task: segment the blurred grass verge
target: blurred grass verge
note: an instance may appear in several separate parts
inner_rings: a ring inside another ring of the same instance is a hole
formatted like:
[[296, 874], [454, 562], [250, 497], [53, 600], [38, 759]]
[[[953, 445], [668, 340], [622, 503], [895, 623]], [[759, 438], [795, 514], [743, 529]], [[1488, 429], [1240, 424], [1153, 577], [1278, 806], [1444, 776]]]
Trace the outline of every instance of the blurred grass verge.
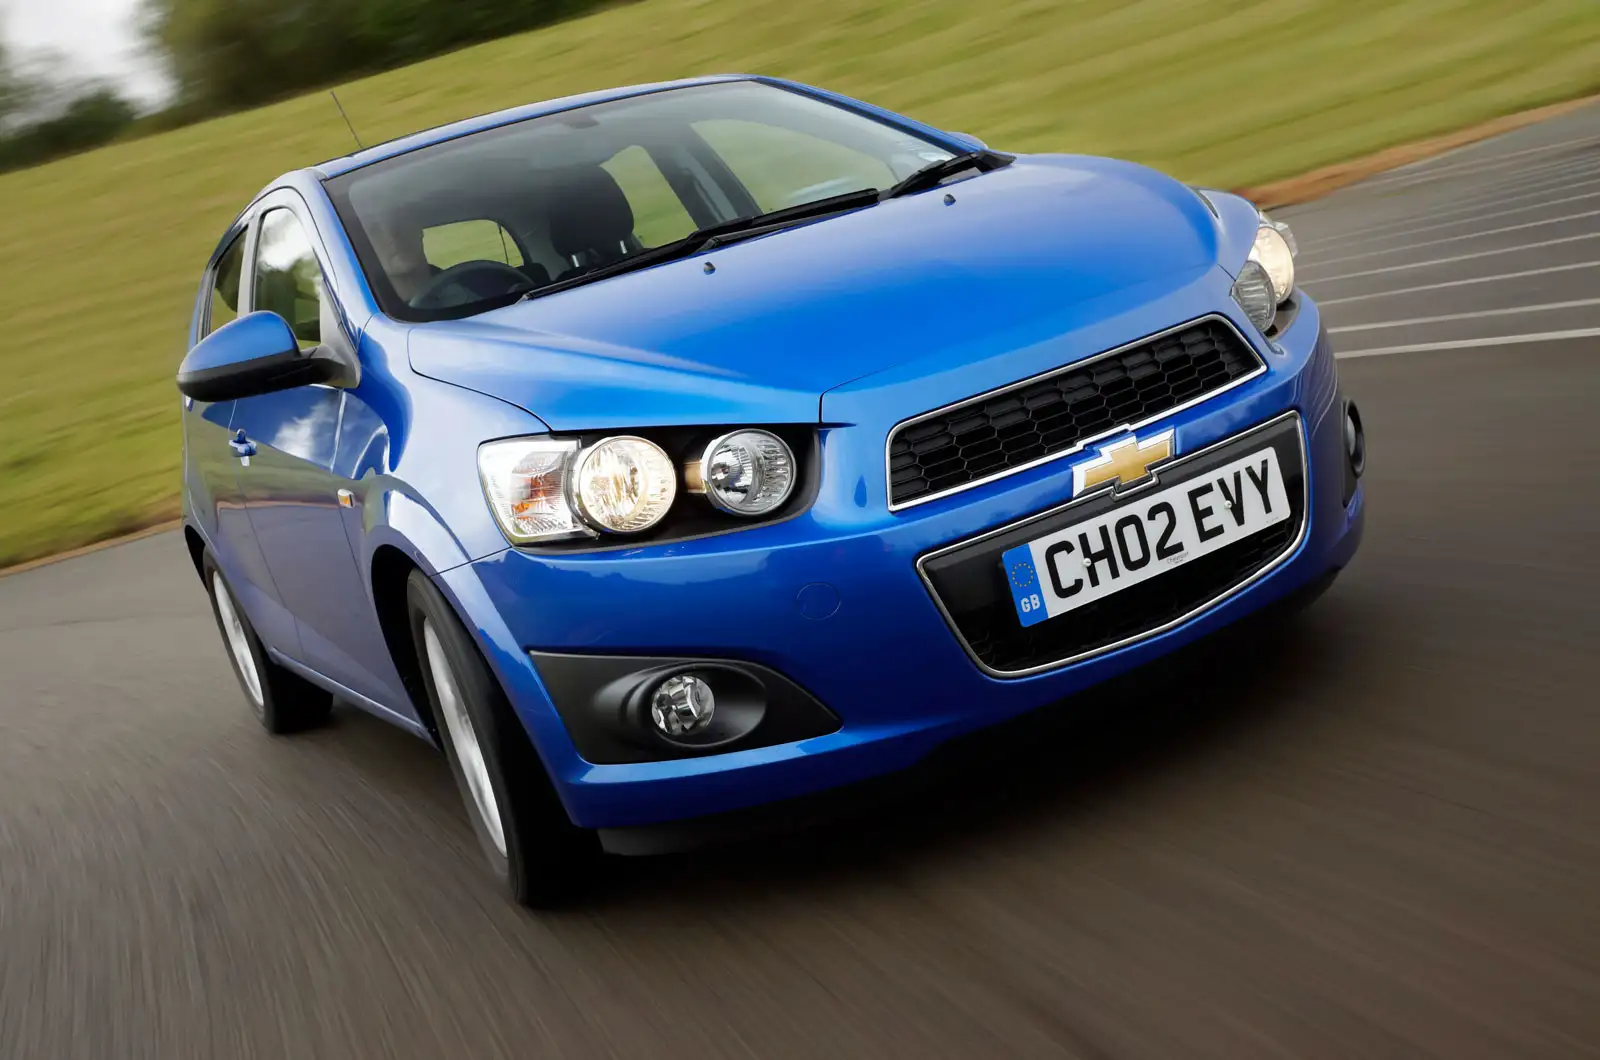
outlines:
[[[340, 87], [340, 96], [366, 143], [516, 103], [626, 83], [733, 70], [787, 76], [855, 95], [1011, 150], [1082, 152], [1130, 157], [1196, 182], [1231, 187], [1258, 185], [1504, 115], [1600, 90], [1600, 16], [1593, 0], [1522, 2], [1294, 0], [1241, 4], [1209, 0], [1018, 0], [974, 5], [966, 0], [837, 0], [815, 5], [781, 0], [638, 0], [555, 26], [478, 46]], [[181, 454], [174, 372], [203, 259], [239, 206], [277, 173], [349, 151], [349, 136], [325, 93], [313, 94], [0, 177], [0, 307], [10, 338], [0, 355], [0, 567], [115, 535], [175, 515]]]

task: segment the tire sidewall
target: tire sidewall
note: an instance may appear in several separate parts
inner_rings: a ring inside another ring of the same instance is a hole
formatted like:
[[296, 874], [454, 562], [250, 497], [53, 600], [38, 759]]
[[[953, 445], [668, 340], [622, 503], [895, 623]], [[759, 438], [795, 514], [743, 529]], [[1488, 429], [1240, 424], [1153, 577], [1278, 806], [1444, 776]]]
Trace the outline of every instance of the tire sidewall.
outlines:
[[[260, 639], [242, 606], [237, 594], [208, 551], [201, 564], [207, 594], [226, 658], [252, 714], [261, 724], [271, 730], [274, 706], [268, 667], [270, 663]], [[216, 588], [218, 580], [229, 596], [231, 604], [244, 632], [246, 645], [256, 669], [257, 679], [261, 692], [261, 703], [257, 704], [234, 656], [223, 616], [216, 597]]]
[[[510, 776], [525, 776], [524, 770], [517, 768], [532, 750], [491, 671], [439, 590], [419, 572], [408, 582], [407, 591], [410, 628], [438, 742], [442, 748], [484, 855], [502, 884], [522, 899], [520, 881], [528, 875], [528, 832], [537, 823], [528, 819], [528, 800], [506, 780]], [[507, 851], [501, 854], [483, 821], [444, 717], [423, 638], [424, 618], [431, 624], [451, 669], [485, 761]]]

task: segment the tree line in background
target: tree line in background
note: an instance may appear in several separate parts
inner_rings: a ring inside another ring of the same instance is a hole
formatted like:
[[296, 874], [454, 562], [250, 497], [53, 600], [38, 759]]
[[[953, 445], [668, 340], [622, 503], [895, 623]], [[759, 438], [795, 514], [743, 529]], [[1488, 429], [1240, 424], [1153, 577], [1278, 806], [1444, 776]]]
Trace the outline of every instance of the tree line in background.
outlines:
[[151, 33], [170, 58], [180, 93], [180, 105], [202, 115], [257, 105], [300, 90], [335, 83], [359, 74], [405, 64], [449, 49], [550, 23], [591, 5], [590, 0], [147, 0]]
[[302, 91], [412, 62], [449, 49], [545, 25], [593, 6], [597, 0], [144, 0], [147, 32], [152, 44], [165, 55], [177, 86], [177, 96], [159, 112], [143, 116], [111, 87], [99, 82], [53, 81], [48, 75], [22, 70], [0, 50], [0, 171], [32, 165], [127, 136], [169, 128], [232, 111], [259, 105]]
[[106, 143], [127, 131], [137, 118], [136, 108], [108, 85], [93, 81], [56, 81], [38, 73], [22, 70], [0, 48], [0, 171], [25, 167]]

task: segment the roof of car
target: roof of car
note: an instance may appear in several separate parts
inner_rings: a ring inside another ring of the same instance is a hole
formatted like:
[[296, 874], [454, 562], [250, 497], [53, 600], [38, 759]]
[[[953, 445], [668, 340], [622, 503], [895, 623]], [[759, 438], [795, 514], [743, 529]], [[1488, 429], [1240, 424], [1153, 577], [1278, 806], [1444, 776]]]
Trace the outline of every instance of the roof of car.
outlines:
[[427, 129], [365, 148], [349, 155], [320, 163], [310, 168], [317, 176], [326, 179], [402, 154], [437, 143], [531, 118], [593, 104], [670, 89], [729, 81], [759, 79], [748, 75], [729, 74], [621, 87], [537, 102], [490, 113]]

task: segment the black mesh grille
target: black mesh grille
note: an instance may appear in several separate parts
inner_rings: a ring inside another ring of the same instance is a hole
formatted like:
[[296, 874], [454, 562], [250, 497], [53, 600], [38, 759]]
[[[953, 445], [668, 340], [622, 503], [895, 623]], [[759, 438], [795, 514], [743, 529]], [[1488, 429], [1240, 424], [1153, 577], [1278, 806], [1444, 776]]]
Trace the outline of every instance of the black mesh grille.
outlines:
[[898, 428], [889, 442], [890, 504], [900, 505], [1062, 452], [1121, 424], [1137, 424], [1253, 373], [1262, 362], [1229, 324], [1212, 317], [994, 395], [950, 408]]
[[1027, 670], [1088, 653], [1167, 625], [1236, 587], [1273, 561], [1298, 537], [1305, 519], [1304, 468], [1298, 421], [1286, 421], [1255, 431], [1170, 476], [1166, 482], [1182, 482], [1267, 443], [1276, 447], [1291, 516], [1243, 540], [1090, 604], [1025, 628], [1018, 619], [1001, 560], [1003, 550], [1075, 522], [1102, 515], [1138, 498], [1118, 502], [1108, 494], [1046, 524], [1036, 524], [948, 552], [923, 566], [931, 588], [974, 655], [991, 669], [1005, 673]]

